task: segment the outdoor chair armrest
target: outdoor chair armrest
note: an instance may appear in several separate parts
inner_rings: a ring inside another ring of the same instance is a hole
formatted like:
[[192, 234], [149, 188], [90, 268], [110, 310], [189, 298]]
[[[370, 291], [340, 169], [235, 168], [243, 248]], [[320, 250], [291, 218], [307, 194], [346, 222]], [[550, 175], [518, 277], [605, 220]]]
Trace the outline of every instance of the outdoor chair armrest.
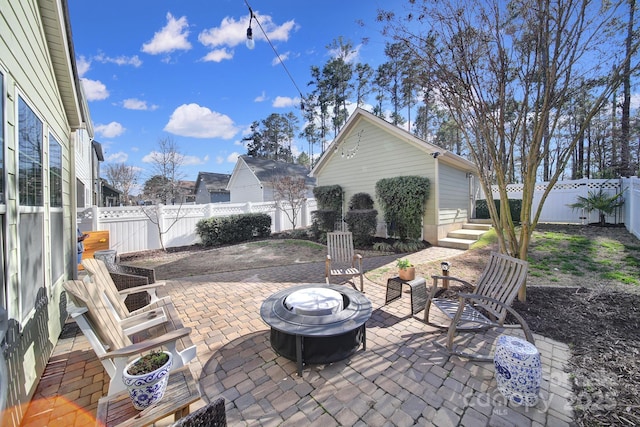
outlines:
[[142, 313], [159, 308], [162, 308], [168, 304], [172, 303], [171, 296], [165, 296], [154, 300], [153, 300], [146, 306], [136, 310], [130, 312], [130, 315], [134, 315]]
[[162, 307], [159, 307], [154, 309], [138, 313], [120, 321], [119, 323], [126, 335], [132, 335], [166, 322], [167, 320], [167, 315], [165, 311]]
[[117, 291], [123, 296], [128, 295], [132, 293], [143, 292], [147, 292], [151, 291], [155, 293], [155, 289], [166, 286], [166, 282], [155, 282], [157, 283], [143, 285], [132, 288], [128, 288]]
[[122, 348], [111, 351], [99, 357], [98, 359], [128, 357], [132, 356], [169, 344], [174, 343], [178, 340], [189, 336], [192, 328], [187, 327], [178, 329], [166, 333], [160, 336], [142, 341]]
[[448, 280], [455, 281], [472, 287], [476, 287], [472, 283], [456, 277], [451, 276], [435, 275], [431, 275], [432, 279], [434, 279], [434, 286], [436, 286], [438, 280]]

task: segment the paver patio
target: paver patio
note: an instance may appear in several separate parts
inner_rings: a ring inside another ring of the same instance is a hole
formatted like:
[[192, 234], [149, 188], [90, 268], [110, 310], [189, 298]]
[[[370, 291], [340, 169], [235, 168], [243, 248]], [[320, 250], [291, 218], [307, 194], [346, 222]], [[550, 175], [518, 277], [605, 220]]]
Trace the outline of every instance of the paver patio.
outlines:
[[[543, 378], [541, 398], [537, 406], [529, 408], [508, 403], [497, 390], [492, 363], [474, 363], [448, 354], [441, 346], [447, 335], [421, 322], [419, 312], [415, 317], [409, 316], [409, 294], [384, 306], [385, 286], [365, 280], [365, 291], [373, 306], [373, 314], [367, 324], [367, 351], [360, 350], [346, 360], [327, 365], [306, 365], [302, 377], [297, 376], [295, 363], [277, 355], [270, 347], [269, 328], [260, 318], [260, 306], [265, 298], [275, 292], [300, 283], [324, 283], [324, 263], [311, 263], [202, 276], [169, 281], [164, 292], [171, 296], [186, 325], [192, 328], [192, 339], [198, 348], [198, 358], [189, 365], [199, 381], [205, 401], [212, 401], [222, 395], [226, 400], [227, 419], [230, 426], [401, 426], [424, 425], [449, 426], [562, 426], [571, 424], [573, 395], [569, 378], [564, 368], [569, 357], [569, 348], [564, 344], [536, 335], [536, 345], [540, 351], [543, 364]], [[69, 323], [57, 345], [24, 418], [23, 426], [77, 426], [94, 425], [98, 399], [106, 394], [108, 378], [88, 343], [74, 324]], [[499, 332], [473, 335], [471, 346], [490, 348]], [[370, 270], [394, 261], [396, 256], [365, 259], [365, 269]], [[451, 254], [440, 248], [428, 248], [420, 256], [431, 259], [443, 259]], [[172, 419], [166, 419], [158, 425], [169, 425]], [[520, 331], [508, 331], [520, 335]]]

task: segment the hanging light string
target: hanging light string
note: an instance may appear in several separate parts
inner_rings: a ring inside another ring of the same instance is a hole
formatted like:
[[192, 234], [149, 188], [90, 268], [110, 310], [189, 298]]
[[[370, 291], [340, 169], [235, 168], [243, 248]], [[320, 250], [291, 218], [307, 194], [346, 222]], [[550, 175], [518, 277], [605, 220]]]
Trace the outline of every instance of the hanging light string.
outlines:
[[[247, 0], [244, 1], [249, 10], [250, 14], [250, 19], [249, 28], [251, 28], [251, 21], [255, 20], [263, 34], [265, 38], [271, 47], [277, 58], [287, 74], [293, 84], [298, 92], [300, 97], [300, 106], [303, 111], [304, 109], [304, 98], [299, 88], [288, 69], [275, 47], [269, 38], [267, 34], [257, 17], [253, 12], [253, 10], [249, 4]], [[249, 35], [249, 31], [247, 34]]]

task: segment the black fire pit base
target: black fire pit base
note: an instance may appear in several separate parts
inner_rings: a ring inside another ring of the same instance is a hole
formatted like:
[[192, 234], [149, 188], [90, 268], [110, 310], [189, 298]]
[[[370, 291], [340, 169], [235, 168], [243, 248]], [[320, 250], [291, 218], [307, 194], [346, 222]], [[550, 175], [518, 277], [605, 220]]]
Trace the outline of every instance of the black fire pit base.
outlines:
[[[303, 337], [303, 342], [302, 357], [304, 363], [317, 364], [330, 363], [346, 359], [357, 351], [361, 344], [366, 351], [366, 329], [362, 327], [342, 335], [327, 337]], [[270, 340], [272, 348], [280, 355], [292, 361], [297, 361], [296, 340], [299, 336], [271, 329]]]
[[[366, 351], [366, 330], [365, 323], [370, 318], [372, 310], [370, 301], [362, 294], [352, 289], [343, 286], [320, 284], [308, 284], [294, 287], [275, 293], [265, 300], [261, 308], [261, 316], [266, 323], [271, 326], [270, 338], [272, 347], [278, 354], [297, 363], [298, 375], [302, 376], [302, 368], [304, 364], [320, 364], [336, 362], [347, 358], [356, 352], [361, 345]], [[343, 297], [343, 309], [335, 313], [326, 315], [304, 315], [295, 313], [287, 308], [284, 303], [287, 296], [296, 291], [309, 288], [327, 288], [339, 292]]]

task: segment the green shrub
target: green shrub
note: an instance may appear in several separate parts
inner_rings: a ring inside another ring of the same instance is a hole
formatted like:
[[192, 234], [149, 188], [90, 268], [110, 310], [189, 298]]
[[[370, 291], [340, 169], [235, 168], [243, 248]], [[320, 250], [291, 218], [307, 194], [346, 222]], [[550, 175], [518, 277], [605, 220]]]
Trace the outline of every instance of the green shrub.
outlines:
[[372, 197], [368, 194], [363, 192], [354, 194], [349, 201], [349, 210], [345, 215], [344, 220], [348, 226], [348, 229], [352, 232], [354, 245], [359, 247], [370, 246], [377, 227], [377, 211], [373, 209], [374, 203]]
[[353, 236], [354, 245], [359, 247], [368, 246], [370, 245], [375, 234], [377, 226], [377, 211], [373, 209], [361, 210], [351, 210], [346, 213], [345, 220]]
[[384, 212], [384, 219], [390, 226], [390, 232], [398, 236], [403, 240], [420, 238], [422, 229], [422, 221], [426, 209], [425, 205], [429, 195], [430, 183], [428, 178], [417, 176], [400, 176], [400, 177], [380, 179], [376, 184], [376, 196]]
[[335, 223], [339, 220], [342, 210], [343, 189], [338, 185], [320, 186], [314, 187], [313, 192], [315, 198], [319, 209], [312, 212], [312, 229], [318, 239], [321, 235], [329, 231], [333, 231]]
[[313, 226], [321, 232], [333, 231], [335, 224], [340, 218], [340, 211], [332, 210], [317, 210], [312, 212], [312, 218]]
[[268, 214], [257, 213], [255, 214], [248, 214], [234, 215], [226, 217], [214, 217], [198, 221], [196, 225], [196, 231], [200, 238], [204, 246], [210, 246], [237, 243], [257, 238], [262, 238], [269, 237], [271, 233], [271, 218]]
[[340, 212], [342, 207], [343, 193], [341, 186], [337, 185], [333, 185], [331, 186], [318, 186], [313, 188], [313, 193], [320, 210], [332, 210]]
[[367, 193], [361, 192], [353, 195], [350, 199], [348, 209], [351, 210], [368, 210], [373, 209], [374, 205], [374, 201], [372, 197]]

